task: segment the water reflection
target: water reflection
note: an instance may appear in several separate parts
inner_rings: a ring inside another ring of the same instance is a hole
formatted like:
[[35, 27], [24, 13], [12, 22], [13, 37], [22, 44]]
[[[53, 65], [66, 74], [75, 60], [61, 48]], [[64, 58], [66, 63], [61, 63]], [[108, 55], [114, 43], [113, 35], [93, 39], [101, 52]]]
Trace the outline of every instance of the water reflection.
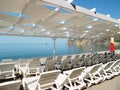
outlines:
[[[110, 41], [105, 39], [99, 40], [98, 41], [96, 40], [82, 39], [73, 39], [75, 40], [71, 39], [68, 39], [68, 46], [69, 48], [73, 46], [76, 47], [74, 48], [78, 50], [78, 52], [92, 52], [90, 51], [95, 52], [100, 51], [109, 50]], [[116, 49], [120, 49], [120, 43], [119, 42], [115, 42], [115, 45]]]

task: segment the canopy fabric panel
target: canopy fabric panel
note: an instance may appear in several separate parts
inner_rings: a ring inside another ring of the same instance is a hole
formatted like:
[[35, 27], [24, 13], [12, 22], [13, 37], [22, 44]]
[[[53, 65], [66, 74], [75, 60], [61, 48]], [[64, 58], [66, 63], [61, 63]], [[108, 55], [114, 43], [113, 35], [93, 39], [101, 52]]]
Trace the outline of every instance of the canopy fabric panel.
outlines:
[[79, 6], [74, 6], [64, 0], [0, 0], [0, 35], [4, 35], [21, 36], [28, 36], [47, 37], [55, 37], [66, 38], [70, 37], [74, 38], [81, 37], [89, 38], [104, 37], [112, 37], [110, 36], [116, 37], [120, 35], [120, 21], [117, 20], [102, 14], [97, 13], [99, 12], [94, 12], [90, 10], [83, 8]]

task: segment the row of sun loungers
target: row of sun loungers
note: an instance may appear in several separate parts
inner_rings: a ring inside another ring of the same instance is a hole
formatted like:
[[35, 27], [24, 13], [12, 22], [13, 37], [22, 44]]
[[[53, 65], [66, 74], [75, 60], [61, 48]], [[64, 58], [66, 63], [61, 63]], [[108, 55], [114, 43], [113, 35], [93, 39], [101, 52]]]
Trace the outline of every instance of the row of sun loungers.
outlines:
[[[65, 90], [66, 87], [69, 90], [76, 90], [76, 89], [80, 90], [84, 88], [89, 87], [92, 85], [97, 84], [104, 81], [104, 80], [114, 78], [112, 77], [116, 76], [116, 72], [117, 73], [120, 73], [120, 69], [118, 69], [120, 66], [120, 60], [116, 60], [118, 61], [112, 61], [105, 64], [98, 64], [91, 66], [90, 66], [86, 68], [87, 67], [82, 67], [76, 68], [69, 70], [65, 71], [62, 73], [61, 74], [61, 70], [54, 70], [40, 73], [40, 75], [33, 77], [25, 78], [23, 79], [25, 86], [26, 89], [31, 90], [45, 90], [51, 88], [54, 90]], [[111, 69], [113, 69], [113, 65], [114, 66], [114, 70]], [[108, 70], [112, 70], [112, 71], [111, 72]], [[116, 70], [118, 71], [115, 71]], [[120, 74], [117, 74], [118, 75]]]
[[[87, 67], [82, 67], [71, 69], [72, 70], [63, 71], [63, 73], [61, 73], [61, 70], [56, 70], [45, 72], [40, 73], [40, 75], [33, 79], [34, 80], [27, 78], [27, 80], [24, 80], [28, 89], [31, 90], [43, 90], [51, 88], [54, 88], [54, 90], [65, 90], [66, 87], [69, 90], [76, 90], [76, 89], [80, 90], [84, 88], [89, 87], [92, 85], [97, 84], [106, 80], [109, 79], [110, 79], [117, 75], [116, 74], [116, 72], [118, 76], [120, 73], [120, 69], [117, 68], [120, 68], [120, 60], [116, 60], [118, 61], [112, 61], [105, 64], [98, 64], [91, 66], [90, 66], [86, 68]], [[112, 70], [113, 68], [114, 66], [114, 70]], [[34, 77], [29, 77], [32, 78]], [[33, 88], [32, 86], [33, 84]], [[32, 81], [29, 81], [30, 80]]]
[[[36, 74], [36, 75], [40, 73], [41, 72], [47, 71], [56, 70], [56, 69], [64, 71], [65, 70], [69, 70], [73, 68], [76, 68], [84, 66], [86, 67], [94, 65], [100, 63], [104, 63], [104, 61], [102, 62], [100, 57], [98, 57], [98, 54], [97, 54], [90, 56], [90, 54], [85, 55], [84, 53], [83, 55], [79, 55], [67, 56], [62, 56], [64, 57], [60, 56], [56, 57], [56, 60], [53, 60], [53, 57], [43, 58], [26, 59], [22, 59], [14, 61], [9, 59], [5, 60], [2, 60], [1, 64], [0, 62], [1, 71], [0, 69], [1, 75], [0, 78], [2, 78], [2, 76], [9, 76], [9, 74], [7, 75], [5, 75], [5, 72], [8, 73], [8, 72], [11, 73], [9, 72], [13, 73], [10, 75], [14, 77], [15, 71], [18, 71], [19, 73], [25, 75], [23, 76], [33, 75], [31, 74]], [[114, 60], [113, 61], [117, 60], [116, 59]], [[94, 62], [96, 61], [97, 63]], [[1, 74], [3, 74], [4, 72], [4, 75]], [[120, 58], [116, 58], [118, 59]]]
[[[19, 83], [21, 85], [22, 82], [24, 88], [32, 90], [44, 90], [49, 88], [53, 88], [57, 90], [64, 90], [64, 88], [66, 88], [70, 90], [74, 90], [78, 89], [79, 90], [83, 88], [88, 87], [94, 84], [97, 84], [107, 79], [110, 79], [114, 77], [115, 76], [120, 74], [120, 61], [117, 57], [117, 60], [112, 60], [106, 63], [96, 63], [91, 65], [92, 59], [90, 56], [91, 55], [75, 55], [73, 56], [63, 56], [65, 57], [60, 56], [56, 57], [56, 60], [53, 60], [53, 57], [46, 58], [36, 58], [28, 60], [24, 59], [19, 60], [15, 61], [7, 60], [2, 60], [4, 61], [0, 63], [0, 79], [4, 79], [11, 78], [15, 79], [16, 75], [18, 74], [23, 75], [23, 76], [21, 80], [23, 81]], [[6, 83], [5, 85], [10, 85], [6, 82], [0, 83], [0, 89], [0, 90], [4, 90], [4, 89], [2, 89], [4, 86], [4, 83]], [[34, 75], [34, 77], [28, 77], [31, 76]], [[97, 58], [98, 60], [98, 56], [95, 55]], [[11, 82], [10, 86], [12, 82], [13, 81], [8, 81]], [[89, 62], [89, 65], [86, 64]], [[15, 89], [13, 90], [18, 90], [19, 89]], [[85, 58], [86, 56], [86, 60], [85, 62]], [[5, 90], [8, 90], [6, 88]], [[14, 89], [10, 89], [12, 90]]]

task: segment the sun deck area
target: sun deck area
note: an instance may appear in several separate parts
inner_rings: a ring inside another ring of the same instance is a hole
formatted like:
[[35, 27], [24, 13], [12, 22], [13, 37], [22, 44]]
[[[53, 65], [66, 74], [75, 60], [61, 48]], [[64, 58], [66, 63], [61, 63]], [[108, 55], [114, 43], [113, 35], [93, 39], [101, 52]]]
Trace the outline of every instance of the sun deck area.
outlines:
[[[24, 58], [20, 58], [16, 60], [10, 59], [4, 59], [0, 60], [0, 90], [119, 90], [120, 88], [120, 49], [115, 50], [115, 54], [111, 54], [110, 50], [104, 51], [85, 53], [76, 54], [68, 55], [56, 55], [56, 38], [71, 38], [69, 39], [83, 38], [87, 39], [90, 41], [100, 39], [105, 39], [116, 38], [120, 38], [120, 21], [111, 17], [108, 15], [98, 13], [96, 10], [89, 10], [79, 6], [75, 5], [64, 0], [7, 0], [0, 0], [0, 36], [10, 36], [33, 37], [47, 37], [52, 38], [53, 42], [53, 56], [49, 57]], [[90, 52], [92, 49], [90, 47]], [[62, 48], [62, 43], [61, 46]]]

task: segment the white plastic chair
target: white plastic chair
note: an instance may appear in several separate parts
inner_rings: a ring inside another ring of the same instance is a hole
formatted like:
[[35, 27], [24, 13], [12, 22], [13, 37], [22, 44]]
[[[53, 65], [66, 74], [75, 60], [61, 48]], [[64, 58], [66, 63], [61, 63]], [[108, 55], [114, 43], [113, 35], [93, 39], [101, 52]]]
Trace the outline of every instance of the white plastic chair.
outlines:
[[83, 78], [79, 78], [81, 77], [81, 73], [84, 71], [85, 67], [81, 67], [79, 68], [75, 68], [71, 70], [62, 72], [66, 75], [67, 75], [68, 81], [65, 82], [64, 86], [70, 90], [76, 90], [76, 89], [80, 90], [86, 87], [86, 85], [84, 81], [83, 82]]
[[0, 78], [2, 79], [15, 78], [15, 74], [14, 69], [15, 63], [0, 63]]
[[102, 64], [98, 64], [88, 67], [87, 68], [85, 72], [86, 74], [84, 78], [86, 82], [87, 80], [88, 86], [88, 87], [92, 85], [92, 84], [96, 84], [102, 81], [103, 79], [103, 78], [100, 74], [100, 73], [102, 70]]
[[[32, 77], [30, 78], [32, 79], [28, 78], [25, 80], [24, 80], [26, 84], [27, 88], [27, 89], [32, 90], [43, 90], [51, 88], [55, 88], [56, 87], [52, 87], [56, 84], [55, 81], [58, 77], [61, 72], [60, 70], [55, 70], [53, 71], [44, 72], [40, 73], [40, 75], [36, 77]], [[57, 90], [57, 87], [56, 88]]]

